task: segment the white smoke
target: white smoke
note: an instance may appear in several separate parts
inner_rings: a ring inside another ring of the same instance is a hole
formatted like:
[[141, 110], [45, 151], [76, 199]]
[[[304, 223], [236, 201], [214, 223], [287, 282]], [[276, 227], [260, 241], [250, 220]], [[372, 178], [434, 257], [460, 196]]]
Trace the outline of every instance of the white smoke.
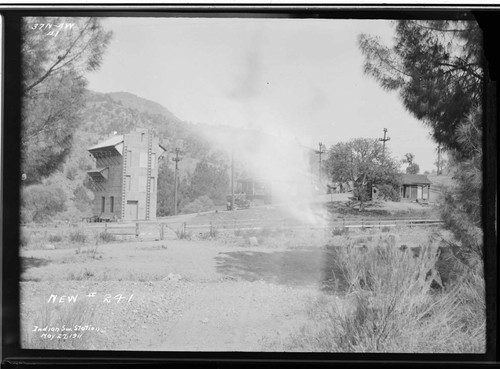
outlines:
[[219, 148], [225, 148], [229, 157], [234, 156], [235, 167], [238, 168], [238, 173], [235, 177], [235, 181], [241, 178], [243, 171], [247, 177], [272, 185], [272, 206], [282, 206], [294, 218], [306, 224], [321, 226], [327, 221], [327, 210], [318, 204], [325, 196], [324, 186], [320, 186], [318, 171], [318, 158], [314, 149], [303, 146], [296, 140], [281, 137], [254, 130], [246, 130], [220, 127], [213, 127], [205, 132], [205, 137], [212, 142]]

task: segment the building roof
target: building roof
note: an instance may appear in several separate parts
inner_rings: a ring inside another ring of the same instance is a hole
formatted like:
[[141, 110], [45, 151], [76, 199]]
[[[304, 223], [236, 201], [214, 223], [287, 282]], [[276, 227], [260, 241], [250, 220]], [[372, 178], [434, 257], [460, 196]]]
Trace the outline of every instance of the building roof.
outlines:
[[87, 173], [100, 173], [109, 168], [107, 167], [100, 167], [102, 168], [98, 168], [92, 169], [87, 171]]
[[109, 179], [108, 178], [109, 167], [102, 167], [101, 168], [97, 168], [90, 170], [86, 171], [89, 176], [95, 180]]
[[432, 182], [428, 179], [426, 175], [420, 174], [401, 174], [402, 184], [405, 185], [409, 185], [428, 184], [432, 184]]
[[102, 142], [95, 145], [88, 149], [89, 151], [107, 148], [116, 146], [123, 142], [125, 136], [121, 135], [116, 135]]
[[[110, 138], [93, 146], [88, 149], [89, 152], [95, 151], [112, 148], [116, 149], [120, 154], [122, 154], [124, 135], [115, 135]], [[164, 152], [168, 151], [165, 147], [159, 144], [160, 149], [163, 151], [159, 153], [159, 156], [162, 156]]]

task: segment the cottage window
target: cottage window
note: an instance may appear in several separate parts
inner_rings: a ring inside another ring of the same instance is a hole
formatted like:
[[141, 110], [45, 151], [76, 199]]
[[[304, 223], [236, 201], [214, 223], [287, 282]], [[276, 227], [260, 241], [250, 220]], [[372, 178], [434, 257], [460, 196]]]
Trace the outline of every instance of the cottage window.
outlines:
[[104, 213], [105, 211], [105, 198], [103, 195], [101, 203], [101, 212]]
[[114, 196], [111, 196], [110, 199], [110, 212], [113, 213], [114, 211]]

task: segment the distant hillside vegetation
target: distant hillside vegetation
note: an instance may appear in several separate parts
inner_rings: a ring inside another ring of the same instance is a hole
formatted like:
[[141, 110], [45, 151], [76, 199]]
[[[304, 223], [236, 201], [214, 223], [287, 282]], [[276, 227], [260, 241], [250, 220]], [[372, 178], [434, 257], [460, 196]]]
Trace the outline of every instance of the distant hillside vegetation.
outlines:
[[166, 108], [160, 104], [137, 96], [133, 94], [126, 92], [112, 92], [112, 93], [105, 94], [115, 101], [128, 108], [135, 109], [144, 113], [147, 113], [151, 115], [161, 115], [169, 121], [178, 123], [182, 121]]
[[[79, 221], [83, 216], [89, 216], [93, 194], [88, 185], [86, 171], [94, 167], [95, 163], [88, 151], [90, 147], [114, 134], [125, 134], [139, 127], [153, 129], [158, 136], [161, 144], [167, 151], [159, 164], [158, 191], [158, 216], [171, 215], [173, 211], [174, 153], [176, 147], [180, 147], [182, 159], [179, 164], [179, 210], [197, 209], [200, 204], [225, 204], [225, 195], [230, 192], [231, 148], [239, 148], [235, 168], [236, 175], [247, 171], [241, 152], [251, 153], [263, 145], [270, 145], [279, 150], [285, 141], [281, 142], [279, 138], [257, 131], [224, 126], [217, 126], [199, 123], [184, 122], [160, 104], [126, 92], [103, 93], [87, 90], [85, 94], [85, 105], [81, 112], [81, 122], [74, 134], [71, 152], [66, 161], [53, 175], [43, 181], [46, 186], [58, 188], [64, 192], [66, 200], [65, 211], [61, 211], [52, 219], [59, 220]], [[311, 150], [311, 158], [316, 162], [315, 152]]]
[[[93, 194], [88, 186], [86, 172], [95, 166], [94, 160], [88, 152], [88, 148], [114, 134], [125, 134], [139, 127], [152, 129], [159, 136], [160, 142], [167, 150], [160, 164], [160, 176], [158, 184], [158, 192], [161, 196], [158, 208], [162, 216], [171, 214], [173, 203], [173, 173], [174, 163], [172, 159], [175, 148], [180, 145], [182, 160], [179, 164], [180, 209], [196, 200], [190, 195], [200, 193], [196, 189], [197, 184], [191, 183], [200, 162], [206, 162], [218, 173], [227, 172], [229, 157], [203, 135], [200, 125], [182, 121], [166, 108], [157, 103], [126, 92], [103, 93], [87, 90], [85, 94], [85, 105], [81, 112], [81, 122], [74, 134], [71, 152], [66, 161], [54, 174], [44, 180], [46, 186], [61, 189], [65, 195], [65, 209], [51, 218], [57, 220], [79, 221], [82, 217], [91, 215], [90, 211]], [[199, 173], [195, 176], [202, 182], [213, 180], [213, 173]], [[221, 187], [221, 193], [211, 200], [219, 202], [228, 189]], [[211, 176], [205, 180], [203, 175]]]

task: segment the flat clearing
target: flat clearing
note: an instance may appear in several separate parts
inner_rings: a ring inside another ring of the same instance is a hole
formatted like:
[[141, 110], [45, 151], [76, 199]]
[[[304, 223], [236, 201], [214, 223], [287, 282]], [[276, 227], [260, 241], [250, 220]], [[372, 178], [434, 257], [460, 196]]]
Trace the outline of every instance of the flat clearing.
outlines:
[[[41, 326], [39, 308], [62, 309], [74, 303], [48, 302], [51, 295], [64, 296], [78, 296], [78, 302], [86, 303], [86, 309], [95, 311], [90, 321], [76, 323], [97, 325], [106, 333], [95, 333], [88, 348], [111, 350], [192, 350], [211, 351], [215, 350], [260, 351], [266, 348], [263, 343], [289, 334], [307, 319], [305, 305], [321, 294], [321, 286], [324, 281], [324, 253], [311, 250], [276, 250], [265, 248], [252, 249], [220, 245], [215, 242], [167, 241], [100, 245], [95, 260], [81, 254], [75, 254], [75, 249], [26, 251], [22, 253], [23, 269], [21, 288], [21, 307], [23, 331], [30, 331], [34, 325]], [[114, 297], [120, 293], [126, 298], [121, 301], [102, 302], [108, 294]], [[94, 292], [96, 297], [85, 297]], [[308, 259], [304, 255], [314, 255]]]
[[[334, 236], [325, 231], [307, 230], [296, 232], [288, 230], [222, 235], [207, 240], [171, 239], [160, 241], [136, 241], [77, 245], [62, 240], [53, 250], [41, 247], [21, 248], [21, 327], [23, 348], [89, 349], [100, 350], [205, 351], [284, 351], [291, 336], [307, 324], [313, 324], [316, 318], [311, 315], [311, 308], [320, 298], [329, 305], [346, 304], [338, 287], [333, 282], [335, 273], [332, 248], [348, 243], [374, 245], [392, 237], [400, 244], [419, 246], [430, 234], [433, 229], [414, 228], [386, 231], [378, 229], [348, 231], [347, 235]], [[203, 223], [229, 219], [259, 219], [263, 222], [283, 214], [286, 207], [264, 207], [232, 212], [222, 212], [185, 216], [168, 220], [170, 225], [185, 221]], [[46, 331], [36, 329], [59, 329], [86, 325], [95, 329], [85, 331], [81, 337], [73, 339], [47, 338]], [[325, 205], [320, 203], [316, 209], [324, 209]], [[289, 218], [301, 221], [295, 214]], [[259, 242], [249, 242], [253, 237]]]

